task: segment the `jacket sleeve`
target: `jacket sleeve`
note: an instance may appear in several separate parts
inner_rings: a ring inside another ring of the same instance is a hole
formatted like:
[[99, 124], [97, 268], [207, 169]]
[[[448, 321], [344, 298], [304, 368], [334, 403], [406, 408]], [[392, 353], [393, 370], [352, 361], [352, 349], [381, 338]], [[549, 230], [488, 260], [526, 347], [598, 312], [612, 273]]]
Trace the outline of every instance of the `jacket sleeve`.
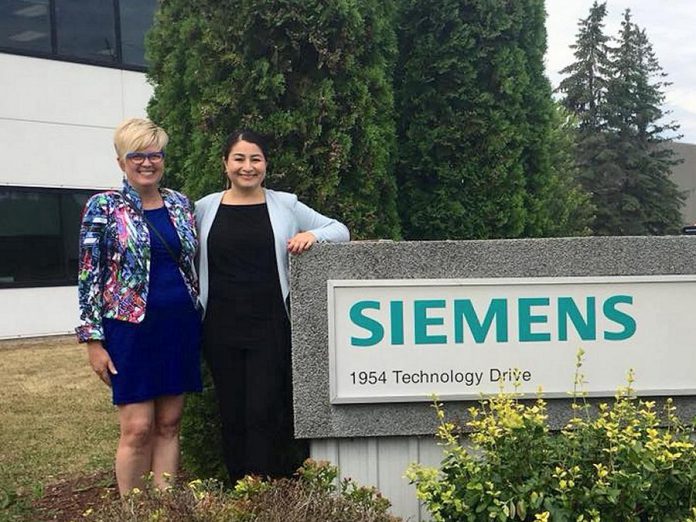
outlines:
[[347, 227], [342, 223], [336, 220], [323, 215], [297, 200], [294, 206], [294, 214], [301, 231], [311, 232], [316, 237], [318, 242], [344, 242], [349, 241], [350, 235]]
[[102, 272], [104, 268], [102, 258], [107, 224], [108, 207], [107, 198], [101, 194], [96, 194], [87, 202], [83, 213], [79, 239], [78, 295], [80, 314], [80, 324], [76, 329], [79, 343], [94, 340], [103, 340], [104, 336], [102, 325], [103, 301], [103, 283]]
[[185, 210], [185, 221], [184, 230], [180, 231], [180, 238], [183, 237], [188, 246], [186, 251], [187, 269], [185, 274], [197, 298], [199, 293], [199, 285], [196, 267], [196, 258], [199, 248], [199, 241], [196, 223], [196, 219], [194, 203], [188, 197], [181, 193], [177, 193], [181, 205]]

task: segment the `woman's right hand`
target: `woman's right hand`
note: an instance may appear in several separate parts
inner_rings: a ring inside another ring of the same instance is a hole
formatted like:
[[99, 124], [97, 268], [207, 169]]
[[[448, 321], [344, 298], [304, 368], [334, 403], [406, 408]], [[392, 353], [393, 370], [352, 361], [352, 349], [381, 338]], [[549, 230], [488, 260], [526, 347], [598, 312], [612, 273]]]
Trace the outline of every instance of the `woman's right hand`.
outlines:
[[89, 341], [87, 344], [87, 349], [90, 366], [91, 366], [93, 370], [106, 385], [111, 387], [111, 375], [117, 374], [116, 368], [108, 353], [104, 347], [101, 341]]

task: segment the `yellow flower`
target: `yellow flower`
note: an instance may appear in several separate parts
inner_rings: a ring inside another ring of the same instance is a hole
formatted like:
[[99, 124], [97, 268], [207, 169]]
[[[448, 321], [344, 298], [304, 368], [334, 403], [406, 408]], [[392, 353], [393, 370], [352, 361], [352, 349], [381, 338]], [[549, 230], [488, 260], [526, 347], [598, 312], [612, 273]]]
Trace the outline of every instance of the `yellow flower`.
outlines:
[[609, 472], [608, 470], [603, 464], [599, 463], [600, 464], [593, 464], [597, 471], [597, 477], [601, 479], [607, 476], [608, 476]]

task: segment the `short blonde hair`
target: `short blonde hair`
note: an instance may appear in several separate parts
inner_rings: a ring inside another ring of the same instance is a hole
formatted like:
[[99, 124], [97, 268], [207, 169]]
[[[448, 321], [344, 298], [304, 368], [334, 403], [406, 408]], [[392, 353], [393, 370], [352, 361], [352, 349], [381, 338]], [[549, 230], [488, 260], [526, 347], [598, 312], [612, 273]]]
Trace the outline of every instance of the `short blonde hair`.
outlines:
[[164, 130], [148, 119], [134, 118], [129, 118], [120, 123], [116, 129], [114, 135], [114, 146], [119, 159], [124, 159], [126, 154], [133, 152], [137, 152], [142, 151], [152, 146], [156, 146], [159, 150], [163, 150], [168, 142], [168, 136]]

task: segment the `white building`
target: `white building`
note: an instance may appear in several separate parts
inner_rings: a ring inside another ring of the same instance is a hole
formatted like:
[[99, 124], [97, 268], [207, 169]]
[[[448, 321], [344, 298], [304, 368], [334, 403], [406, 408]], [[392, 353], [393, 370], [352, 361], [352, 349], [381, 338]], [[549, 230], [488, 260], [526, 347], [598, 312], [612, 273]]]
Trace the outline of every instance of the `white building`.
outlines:
[[[0, 179], [0, 339], [70, 333], [78, 321], [76, 282], [79, 218], [84, 201], [95, 191], [119, 186], [121, 178], [112, 145], [113, 128], [124, 118], [143, 115], [152, 91], [145, 78], [144, 35], [151, 24], [157, 0], [1, 0], [0, 5]], [[675, 179], [689, 195], [684, 211], [685, 223], [696, 222], [696, 182], [694, 145], [678, 144], [677, 153], [687, 160], [675, 170]]]
[[153, 89], [146, 83], [143, 44], [145, 31], [151, 26], [156, 0], [3, 0], [0, 4], [0, 156], [3, 162], [0, 171], [0, 339], [70, 333], [78, 322], [76, 282], [79, 221], [83, 204], [94, 191], [120, 186], [121, 173], [116, 163], [112, 142], [113, 129], [123, 118], [143, 115]]

